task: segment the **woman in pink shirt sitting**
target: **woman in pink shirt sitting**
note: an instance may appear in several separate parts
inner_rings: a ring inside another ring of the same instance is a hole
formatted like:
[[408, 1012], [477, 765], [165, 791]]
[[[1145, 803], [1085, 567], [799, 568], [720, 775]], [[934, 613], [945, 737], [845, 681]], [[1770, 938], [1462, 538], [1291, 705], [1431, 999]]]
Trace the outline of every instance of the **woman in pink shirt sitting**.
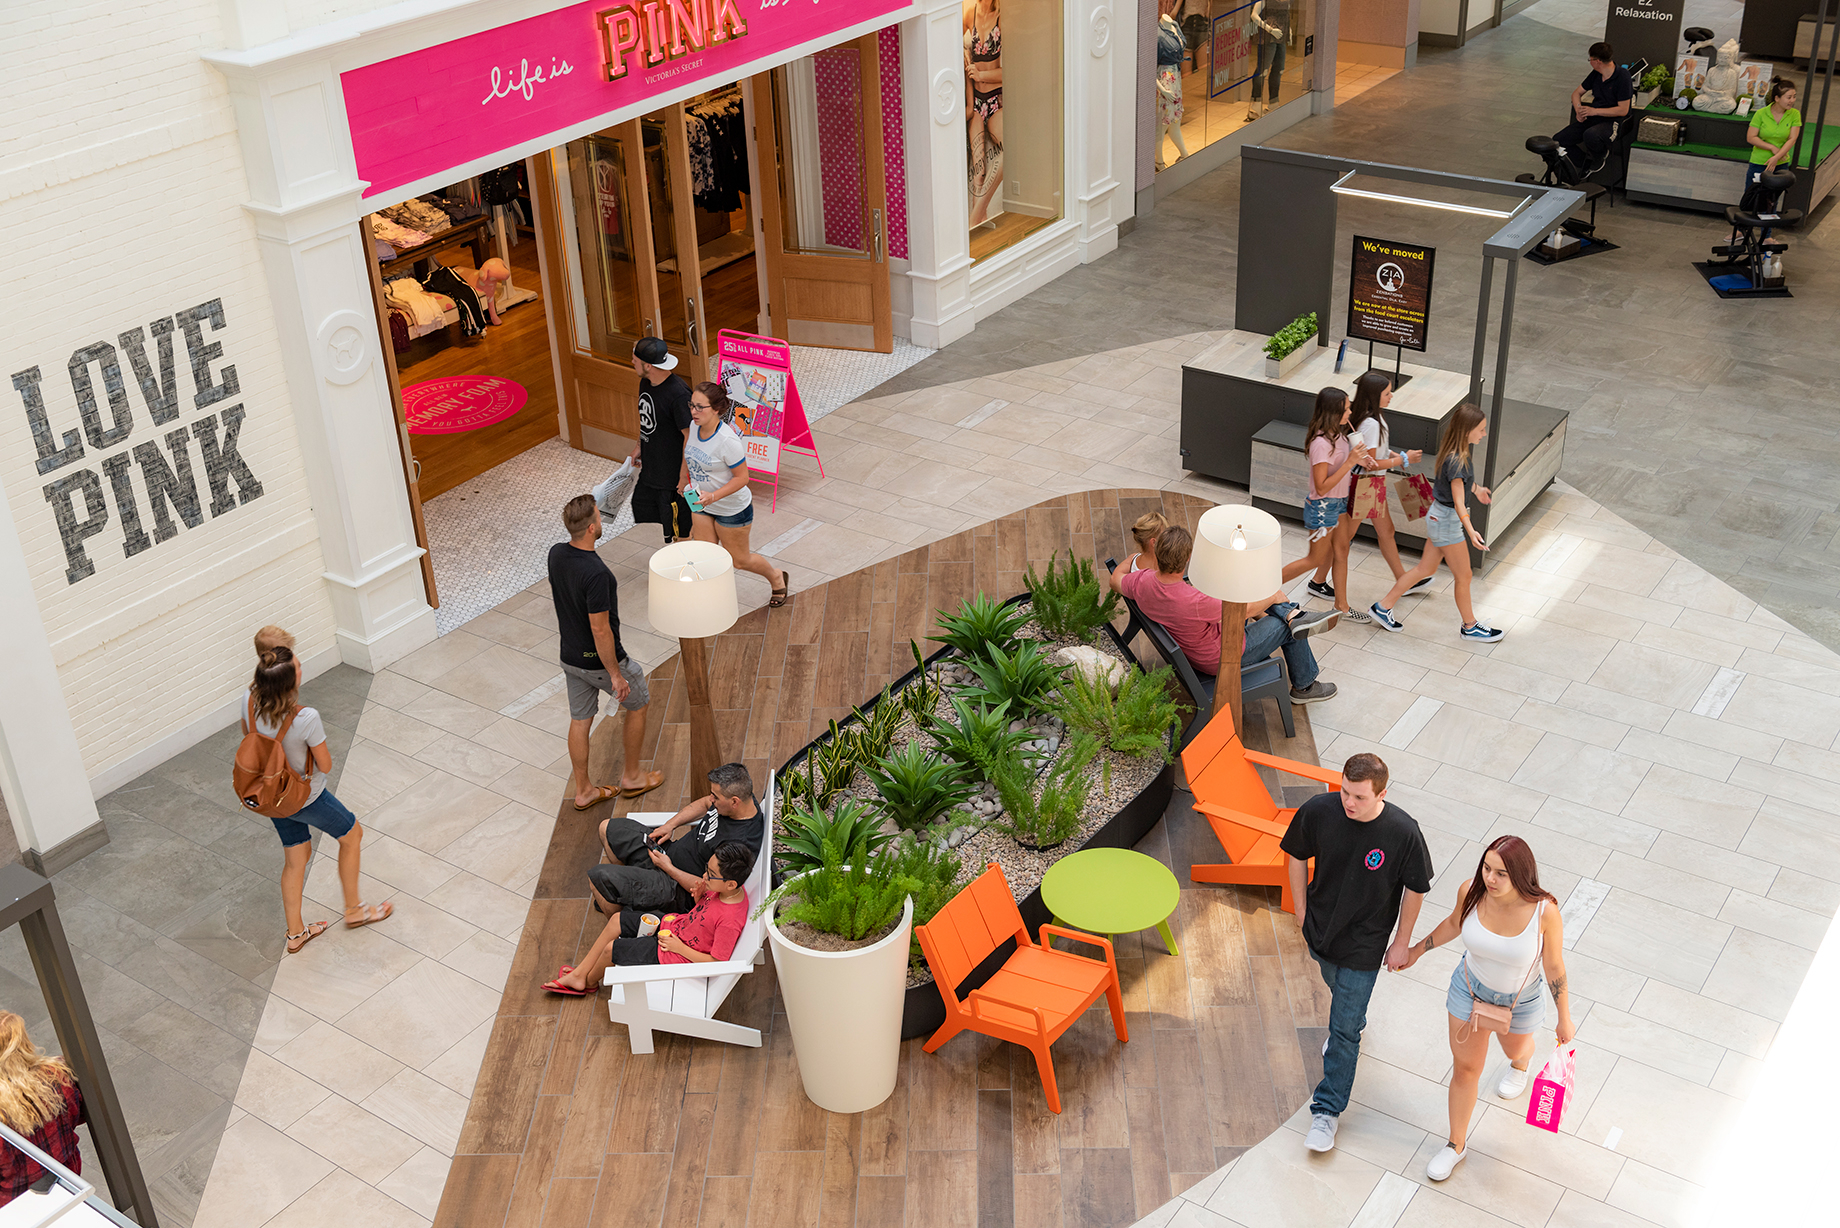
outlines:
[[638, 937], [617, 936], [591, 951], [585, 965], [584, 989], [561, 982], [575, 967], [566, 965], [559, 970], [557, 979], [544, 983], [544, 990], [569, 996], [583, 996], [596, 991], [607, 966], [720, 962], [731, 958], [748, 918], [748, 900], [743, 886], [755, 862], [755, 852], [741, 841], [729, 840], [715, 847], [701, 878], [693, 878], [665, 861], [663, 866], [697, 901], [688, 913], [665, 915], [656, 934]]

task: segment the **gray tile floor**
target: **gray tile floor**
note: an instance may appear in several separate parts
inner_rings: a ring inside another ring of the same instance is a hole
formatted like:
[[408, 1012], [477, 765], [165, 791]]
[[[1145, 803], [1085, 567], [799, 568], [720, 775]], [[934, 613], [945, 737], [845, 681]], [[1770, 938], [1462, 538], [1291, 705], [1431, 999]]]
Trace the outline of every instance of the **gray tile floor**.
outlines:
[[[100, 800], [97, 808], [110, 833], [110, 844], [54, 877], [58, 908], [161, 1223], [189, 1226], [213, 1164], [285, 944], [276, 909], [279, 862], [274, 835], [230, 805], [230, 765], [240, 734], [232, 727]], [[303, 688], [303, 701], [321, 711], [334, 761], [330, 786], [336, 789], [373, 676], [342, 665]], [[56, 1040], [23, 939], [16, 928], [0, 932], [0, 1002], [23, 1016], [36, 1042], [54, 1050]]]
[[[1508, 394], [1571, 413], [1564, 480], [1831, 647], [1840, 645], [1840, 394], [1830, 376], [1840, 271], [1831, 254], [1830, 201], [1790, 239], [1785, 261], [1795, 298], [1752, 302], [1718, 300], [1690, 266], [1720, 240], [1722, 224], [1710, 215], [1622, 202], [1599, 210], [1599, 229], [1622, 249], [1548, 269], [1526, 261], [1520, 277]], [[883, 385], [881, 396], [1233, 324], [1240, 164], [1236, 161], [1158, 204], [1106, 259], [1081, 267], [978, 325], [977, 331]], [[1536, 19], [1538, 6], [1459, 50], [1421, 49], [1418, 66], [1281, 135], [1278, 145], [1502, 179], [1539, 168], [1522, 141], [1559, 125], [1570, 90], [1585, 71], [1583, 37]], [[1341, 228], [1428, 242], [1439, 247], [1429, 365], [1468, 370], [1484, 222], [1363, 201], [1343, 201]]]

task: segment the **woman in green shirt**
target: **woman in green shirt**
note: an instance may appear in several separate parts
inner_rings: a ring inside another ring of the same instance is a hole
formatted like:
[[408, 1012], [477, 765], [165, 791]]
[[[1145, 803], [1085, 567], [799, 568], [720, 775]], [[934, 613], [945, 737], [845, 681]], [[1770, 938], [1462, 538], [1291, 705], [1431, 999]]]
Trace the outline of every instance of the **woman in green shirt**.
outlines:
[[[1752, 209], [1767, 209], [1773, 201], [1753, 201], [1752, 196], [1762, 174], [1774, 172], [1781, 161], [1790, 158], [1802, 124], [1801, 113], [1795, 109], [1797, 92], [1793, 83], [1778, 77], [1770, 85], [1766, 105], [1753, 114], [1746, 135], [1751, 147], [1743, 200]], [[1771, 231], [1764, 229], [1763, 238], [1768, 239]]]

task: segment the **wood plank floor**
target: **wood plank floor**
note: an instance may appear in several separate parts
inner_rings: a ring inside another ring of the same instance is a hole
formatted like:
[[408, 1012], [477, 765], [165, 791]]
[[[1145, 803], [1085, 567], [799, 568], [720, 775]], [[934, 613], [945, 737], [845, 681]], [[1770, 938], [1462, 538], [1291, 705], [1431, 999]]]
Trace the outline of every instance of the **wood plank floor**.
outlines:
[[[1185, 885], [1173, 924], [1183, 955], [1168, 956], [1154, 932], [1117, 940], [1131, 1042], [1117, 1042], [1102, 1004], [1073, 1026], [1053, 1050], [1065, 1112], [1049, 1113], [1031, 1055], [1010, 1045], [965, 1033], [930, 1055], [906, 1041], [897, 1089], [886, 1103], [860, 1115], [827, 1114], [805, 1099], [770, 964], [741, 980], [720, 1014], [767, 1033], [759, 1050], [657, 1034], [655, 1054], [632, 1055], [623, 1026], [609, 1023], [604, 998], [562, 999], [541, 993], [538, 984], [581, 953], [600, 927], [584, 886], [603, 809], [580, 815], [563, 803], [435, 1221], [438, 1228], [854, 1228], [1108, 1228], [1131, 1223], [1279, 1127], [1319, 1079], [1328, 997], [1275, 891], [1188, 884], [1188, 865], [1222, 856], [1182, 790], [1139, 849], [1171, 865]], [[1189, 527], [1207, 503], [1175, 492], [1106, 490], [1056, 498], [796, 595], [785, 609], [750, 613], [714, 645], [711, 686], [724, 750], [745, 760], [758, 779], [911, 662], [907, 641], [933, 631], [933, 612], [979, 590], [1004, 596], [1023, 590], [1023, 571], [1058, 550], [1101, 559], [1124, 552], [1126, 524], [1153, 508]], [[689, 798], [687, 709], [674, 658], [655, 672], [646, 755], [668, 778], [643, 808], [673, 808]], [[1247, 741], [1282, 755], [1317, 761], [1305, 711], [1296, 712], [1298, 739], [1285, 741], [1272, 700], [1248, 709]], [[619, 772], [618, 728], [608, 721], [595, 730], [591, 762], [597, 781]]]

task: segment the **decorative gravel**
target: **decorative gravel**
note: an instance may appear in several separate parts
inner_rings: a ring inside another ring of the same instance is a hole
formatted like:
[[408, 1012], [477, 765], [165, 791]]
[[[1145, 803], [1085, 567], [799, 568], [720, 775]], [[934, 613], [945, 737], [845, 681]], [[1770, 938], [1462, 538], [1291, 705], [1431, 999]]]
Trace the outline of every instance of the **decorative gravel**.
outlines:
[[[999, 865], [1019, 902], [1037, 889], [1046, 872], [1058, 859], [1076, 851], [1158, 775], [1164, 765], [1158, 756], [1126, 756], [1103, 748], [1084, 774], [1093, 783], [1079, 829], [1063, 843], [1046, 851], [1024, 845], [992, 825], [1005, 817], [993, 787], [985, 783], [969, 805], [978, 826], [964, 825], [949, 832], [937, 829], [929, 838], [952, 849], [962, 863], [956, 881], [961, 890], [993, 861]], [[1012, 730], [1025, 725], [1036, 735], [1026, 747], [1039, 756], [1038, 772], [1047, 770], [1059, 756], [1064, 730], [1059, 719], [1034, 713], [1024, 721], [1012, 722]], [[927, 668], [944, 684], [934, 715], [949, 720], [953, 715], [950, 699], [956, 691], [977, 682], [970, 670], [955, 660], [956, 653]], [[1032, 621], [1019, 630], [1019, 639], [1037, 642], [1047, 653], [1063, 647], [1090, 646], [1129, 664], [1108, 636], [1093, 640], [1049, 635]], [[901, 753], [916, 737], [931, 751], [934, 743], [908, 715], [890, 738], [888, 754]], [[837, 795], [872, 804], [880, 801], [873, 782], [859, 769], [850, 786]], [[917, 970], [910, 964], [909, 988], [933, 981], [923, 962]], [[898, 689], [890, 697], [898, 701]]]

